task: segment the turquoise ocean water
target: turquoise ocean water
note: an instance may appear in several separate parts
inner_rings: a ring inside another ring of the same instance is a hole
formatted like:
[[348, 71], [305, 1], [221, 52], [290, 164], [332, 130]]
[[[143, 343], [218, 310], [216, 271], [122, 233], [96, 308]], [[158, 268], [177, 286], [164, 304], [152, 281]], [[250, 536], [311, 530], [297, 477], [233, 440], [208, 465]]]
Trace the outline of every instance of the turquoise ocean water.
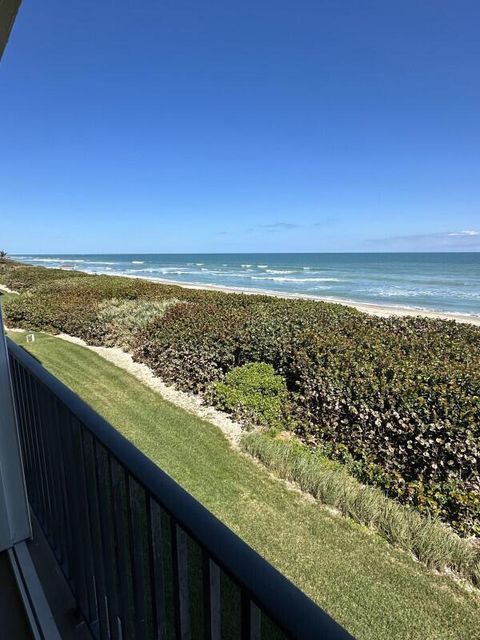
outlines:
[[305, 254], [111, 254], [81, 255], [24, 255], [15, 257], [25, 262], [48, 267], [67, 267], [91, 273], [103, 273], [145, 277], [184, 283], [218, 285], [243, 289], [315, 296], [326, 299], [480, 315], [480, 253], [439, 253]]

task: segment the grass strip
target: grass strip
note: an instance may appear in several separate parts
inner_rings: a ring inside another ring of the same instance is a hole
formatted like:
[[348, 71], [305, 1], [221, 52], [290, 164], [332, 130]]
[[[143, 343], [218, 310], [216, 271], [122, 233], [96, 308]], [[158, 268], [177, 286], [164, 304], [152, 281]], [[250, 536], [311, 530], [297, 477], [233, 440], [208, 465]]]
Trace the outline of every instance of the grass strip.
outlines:
[[428, 567], [441, 571], [451, 570], [475, 583], [480, 584], [480, 557], [470, 542], [461, 538], [438, 520], [423, 516], [409, 507], [398, 504], [384, 495], [379, 489], [359, 483], [340, 465], [310, 450], [297, 440], [278, 439], [264, 432], [257, 431], [245, 435], [241, 442], [242, 449], [255, 457], [282, 478], [297, 483], [302, 490], [309, 493], [326, 505], [336, 508], [343, 514], [379, 533], [388, 541], [413, 554]]

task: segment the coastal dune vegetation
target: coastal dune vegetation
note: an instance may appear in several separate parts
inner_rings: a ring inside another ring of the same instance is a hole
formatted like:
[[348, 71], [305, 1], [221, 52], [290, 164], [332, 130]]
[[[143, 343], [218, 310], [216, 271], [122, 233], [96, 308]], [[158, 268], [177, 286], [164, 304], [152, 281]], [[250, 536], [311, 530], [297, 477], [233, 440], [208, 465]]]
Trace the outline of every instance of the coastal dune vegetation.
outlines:
[[131, 352], [135, 359], [150, 366], [158, 376], [184, 390], [202, 393], [208, 401], [236, 415], [246, 426], [263, 428], [245, 436], [242, 447], [281, 476], [298, 483], [303, 489], [411, 552], [432, 568], [448, 568], [475, 581], [479, 580], [478, 552], [466, 538], [480, 535], [480, 328], [466, 324], [422, 318], [376, 318], [343, 305], [190, 289], [131, 278], [84, 274], [74, 271], [27, 266], [10, 261], [0, 264], [0, 283], [20, 293], [5, 303], [7, 325], [55, 333], [69, 333], [95, 345], [118, 346]]

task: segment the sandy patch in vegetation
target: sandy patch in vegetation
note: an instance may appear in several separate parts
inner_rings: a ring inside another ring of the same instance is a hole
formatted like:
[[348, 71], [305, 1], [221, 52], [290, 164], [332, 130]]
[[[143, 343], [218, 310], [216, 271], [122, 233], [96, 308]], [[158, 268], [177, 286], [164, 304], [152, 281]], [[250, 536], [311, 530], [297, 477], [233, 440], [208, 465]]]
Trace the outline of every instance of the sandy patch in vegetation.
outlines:
[[10, 289], [4, 285], [2, 284], [0, 284], [0, 291], [7, 293], [14, 294], [18, 294], [18, 292]]
[[82, 339], [62, 333], [57, 337], [91, 350], [118, 367], [125, 370], [153, 390], [158, 393], [167, 401], [202, 419], [206, 420], [220, 428], [234, 447], [238, 448], [242, 430], [241, 425], [233, 420], [225, 413], [214, 408], [204, 405], [200, 396], [178, 390], [164, 383], [147, 365], [135, 362], [130, 354], [117, 347], [90, 346]]

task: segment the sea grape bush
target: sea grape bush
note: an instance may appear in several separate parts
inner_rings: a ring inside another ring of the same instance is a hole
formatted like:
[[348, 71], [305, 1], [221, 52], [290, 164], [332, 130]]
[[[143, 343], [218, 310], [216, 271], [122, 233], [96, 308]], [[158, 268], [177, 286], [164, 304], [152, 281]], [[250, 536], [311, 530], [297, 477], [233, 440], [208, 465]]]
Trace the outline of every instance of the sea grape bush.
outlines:
[[213, 383], [223, 383], [230, 370], [251, 363], [264, 363], [285, 380], [289, 399], [284, 403], [288, 425], [310, 447], [346, 464], [361, 481], [377, 485], [400, 501], [443, 519], [463, 534], [480, 534], [480, 328], [448, 321], [417, 318], [375, 318], [341, 305], [302, 300], [292, 300], [195, 290], [120, 277], [83, 275], [73, 272], [21, 266], [9, 262], [0, 265], [0, 282], [23, 293], [4, 305], [8, 324], [76, 335], [94, 344], [111, 344], [125, 339], [113, 336], [102, 315], [109, 304], [121, 305], [123, 301], [180, 301], [140, 325], [128, 345], [136, 359], [149, 365], [159, 376], [183, 389], [205, 392]]
[[[201, 292], [195, 290], [187, 291], [177, 286], [160, 286], [149, 281], [103, 275], [87, 275], [79, 272], [23, 266], [18, 267], [14, 263], [0, 264], [0, 281], [13, 290], [22, 291], [21, 295], [12, 300], [8, 306], [8, 321], [14, 326], [44, 330], [54, 333], [67, 332], [82, 338], [94, 344], [103, 344], [107, 338], [105, 325], [99, 319], [102, 302], [114, 300], [142, 300], [161, 301], [181, 298], [195, 300]], [[26, 282], [35, 284], [22, 285], [24, 277]], [[217, 292], [206, 292], [213, 295]], [[33, 271], [35, 275], [29, 275]]]
[[51, 282], [56, 282], [60, 280], [69, 280], [84, 277], [83, 273], [61, 269], [48, 269], [37, 268], [12, 262], [0, 263], [0, 279], [3, 284], [13, 290], [18, 291], [28, 290], [39, 285], [46, 285]]
[[135, 359], [148, 363], [151, 368], [167, 382], [175, 383], [181, 389], [199, 392], [205, 391], [209, 384], [223, 378], [224, 374], [238, 364], [236, 356], [237, 335], [245, 321], [246, 311], [242, 308], [230, 308], [225, 305], [208, 302], [201, 304], [196, 303], [177, 305], [168, 309], [163, 318], [152, 321], [143, 332], [138, 333], [133, 353]]
[[346, 332], [325, 334], [317, 332], [297, 334], [290, 350], [296, 354], [289, 371], [296, 383], [291, 387], [296, 398], [292, 405], [298, 413], [297, 432], [306, 442], [322, 447], [334, 457], [342, 460], [353, 459], [358, 476], [364, 481], [377, 483], [390, 494], [425, 511], [440, 515], [462, 531], [479, 531], [479, 373], [479, 332], [476, 328], [419, 319], [403, 320], [381, 320], [365, 317], [358, 322], [352, 336]]

